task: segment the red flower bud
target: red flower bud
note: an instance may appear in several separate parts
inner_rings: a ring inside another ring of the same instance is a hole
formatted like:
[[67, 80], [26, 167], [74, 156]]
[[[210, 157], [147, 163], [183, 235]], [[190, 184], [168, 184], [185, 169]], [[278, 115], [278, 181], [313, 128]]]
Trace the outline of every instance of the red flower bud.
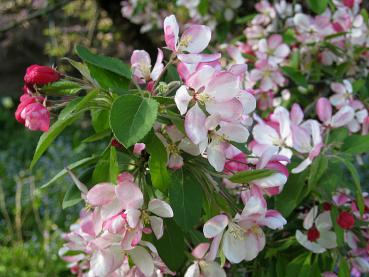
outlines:
[[343, 211], [342, 211], [337, 218], [337, 222], [340, 227], [344, 229], [352, 229], [354, 225], [355, 221], [354, 217], [351, 213]]
[[324, 203], [323, 204], [323, 209], [326, 211], [330, 211], [332, 206], [330, 203], [326, 202]]
[[307, 237], [309, 241], [314, 242], [318, 239], [319, 239], [320, 235], [320, 233], [316, 227], [314, 226], [310, 228], [307, 233]]
[[353, 8], [355, 3], [355, 0], [343, 0], [343, 4], [347, 7], [349, 8]]
[[113, 139], [111, 142], [111, 146], [112, 146], [118, 149], [122, 148], [122, 144], [116, 139]]
[[53, 69], [53, 68], [46, 66], [34, 65], [32, 65], [27, 68], [26, 73], [24, 77], [24, 81], [29, 85], [34, 85], [34, 84], [38, 85], [42, 85], [54, 82], [60, 79], [60, 74]]

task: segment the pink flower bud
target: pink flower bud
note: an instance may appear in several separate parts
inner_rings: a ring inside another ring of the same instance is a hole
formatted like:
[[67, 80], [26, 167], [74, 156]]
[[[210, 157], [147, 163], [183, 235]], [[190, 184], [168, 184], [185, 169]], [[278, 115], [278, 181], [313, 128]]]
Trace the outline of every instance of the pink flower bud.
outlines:
[[343, 4], [347, 7], [349, 8], [353, 8], [355, 3], [355, 0], [343, 0]]
[[141, 155], [142, 152], [145, 148], [146, 147], [144, 143], [136, 143], [134, 146], [133, 153], [136, 155]]
[[27, 68], [26, 73], [24, 77], [24, 81], [29, 85], [42, 85], [54, 82], [60, 79], [60, 74], [52, 68], [47, 66], [33, 65], [32, 65]]
[[318, 117], [322, 122], [326, 123], [330, 121], [332, 116], [332, 107], [328, 99], [323, 97], [319, 98], [316, 104], [316, 112]]
[[37, 102], [38, 103], [33, 103], [26, 106], [23, 110], [20, 115], [21, 117], [25, 122], [25, 126], [31, 130], [35, 131], [38, 130], [45, 132], [48, 131], [50, 124], [50, 114], [46, 107], [45, 107], [41, 104]]

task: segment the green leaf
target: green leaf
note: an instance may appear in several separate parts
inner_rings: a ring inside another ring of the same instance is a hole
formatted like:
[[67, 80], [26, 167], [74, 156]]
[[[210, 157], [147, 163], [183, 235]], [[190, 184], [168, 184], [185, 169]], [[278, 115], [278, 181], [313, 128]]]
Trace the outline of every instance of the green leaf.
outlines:
[[109, 120], [109, 116], [110, 114], [108, 110], [96, 109], [92, 110], [91, 111], [92, 125], [96, 133], [98, 133], [104, 130], [109, 129], [110, 129]]
[[298, 86], [307, 87], [308, 85], [307, 80], [306, 82], [305, 76], [296, 69], [292, 67], [284, 66], [285, 67], [281, 67], [281, 69], [285, 75], [286, 75], [294, 81]]
[[38, 142], [32, 161], [30, 166], [31, 170], [33, 167], [47, 149], [51, 144], [60, 134], [67, 126], [71, 124], [79, 118], [79, 114], [77, 112], [86, 107], [91, 99], [92, 99], [96, 96], [98, 91], [96, 90], [90, 92], [83, 98], [78, 102], [74, 102], [73, 106], [68, 109], [68, 113], [66, 113], [61, 117], [52, 125], [48, 131], [42, 134]]
[[201, 216], [203, 196], [203, 192], [200, 184], [194, 176], [188, 170], [180, 169], [175, 172], [172, 176], [172, 182], [169, 188], [169, 194], [170, 204], [174, 212], [174, 219], [179, 226], [185, 231], [190, 231], [194, 226], [198, 224]]
[[73, 184], [72, 184], [67, 191], [63, 199], [62, 206], [63, 209], [65, 209], [73, 206], [77, 204], [82, 200], [81, 197], [81, 191]]
[[102, 68], [129, 79], [131, 78], [131, 72], [129, 66], [124, 63], [120, 60], [119, 59], [105, 56], [99, 55], [94, 54], [91, 52], [86, 48], [80, 45], [76, 45], [76, 51], [79, 57], [86, 62], [95, 66]]
[[308, 5], [309, 7], [314, 13], [319, 14], [323, 13], [327, 8], [329, 1], [330, 0], [307, 0]]
[[177, 271], [183, 264], [185, 260], [185, 239], [183, 234], [181, 230], [173, 221], [173, 219], [164, 219], [164, 233], [163, 237], [159, 240], [154, 240], [154, 244], [158, 251], [159, 256], [168, 267], [173, 271]]
[[84, 143], [88, 143], [97, 141], [107, 137], [110, 136], [111, 132], [111, 128], [103, 130], [100, 132], [96, 133], [93, 135], [86, 138], [82, 141]]
[[75, 82], [70, 81], [66, 80], [60, 80], [46, 85], [41, 88], [42, 93], [49, 95], [59, 96], [64, 95], [74, 95], [78, 93], [82, 88], [81, 85]]
[[91, 76], [88, 68], [87, 65], [80, 62], [78, 62], [68, 58], [62, 58], [68, 61], [71, 65], [79, 71], [81, 75], [87, 79], [88, 81], [93, 82], [93, 80]]
[[110, 114], [110, 125], [113, 132], [118, 141], [124, 145], [127, 148], [138, 142], [140, 140], [149, 132], [156, 120], [159, 105], [155, 100], [134, 95], [123, 95], [116, 99], [113, 104]]
[[356, 169], [354, 165], [348, 160], [340, 157], [339, 156], [335, 156], [335, 158], [345, 165], [348, 170], [350, 173], [353, 180], [353, 182], [355, 186], [355, 192], [357, 204], [360, 211], [361, 216], [363, 215], [365, 206], [361, 188], [360, 178], [359, 174]]
[[[85, 158], [68, 165], [67, 168], [71, 170], [77, 169], [78, 168], [82, 166], [88, 165], [94, 163], [98, 160], [98, 157], [94, 156], [86, 158]], [[65, 168], [58, 173], [50, 180], [46, 183], [41, 186], [40, 188], [42, 189], [47, 187], [56, 181], [60, 178], [64, 176], [68, 173], [66, 169]]]
[[304, 277], [309, 277], [310, 275], [310, 265], [311, 254], [309, 253], [305, 253], [301, 255], [292, 260], [287, 266], [286, 277], [297, 277], [295, 276]]
[[145, 138], [144, 142], [145, 142], [147, 151], [150, 155], [149, 162], [150, 175], [153, 186], [163, 192], [164, 192], [169, 188], [170, 178], [169, 173], [167, 167], [167, 151], [165, 147], [160, 140], [152, 130]]
[[88, 63], [88, 67], [90, 71], [91, 75], [95, 81], [95, 85], [105, 90], [115, 92], [119, 94], [123, 94], [127, 93], [129, 83], [128, 79], [125, 78], [115, 73], [96, 66]]
[[209, 5], [208, 0], [200, 0], [200, 2], [198, 6], [198, 10], [201, 15], [204, 16], [208, 13]]
[[328, 167], [328, 158], [323, 155], [318, 156], [313, 162], [311, 166], [308, 182], [309, 191], [313, 190], [323, 175], [326, 171]]
[[295, 207], [299, 205], [301, 197], [303, 190], [306, 185], [306, 178], [309, 171], [310, 170], [306, 170], [301, 173], [297, 174], [291, 174], [281, 193], [275, 197], [275, 203], [276, 209], [282, 213], [285, 218], [287, 218], [295, 208]]
[[118, 164], [116, 148], [114, 147], [110, 147], [110, 157], [109, 168], [109, 172], [110, 182], [116, 182], [117, 178], [119, 174], [119, 168]]
[[100, 183], [102, 182], [106, 182], [110, 180], [110, 152], [108, 147], [105, 151], [101, 154], [100, 159], [96, 165], [92, 175], [92, 180], [90, 181], [94, 184]]
[[235, 183], [238, 183], [243, 184], [248, 183], [251, 181], [268, 177], [277, 172], [275, 170], [265, 169], [257, 169], [255, 170], [248, 170], [236, 173], [229, 178], [229, 180]]
[[358, 154], [367, 153], [369, 150], [369, 135], [361, 136], [363, 135], [353, 135], [349, 136], [345, 139], [341, 149], [343, 152], [355, 155]]
[[342, 257], [340, 263], [339, 268], [338, 277], [348, 277], [352, 276], [350, 274], [350, 270], [346, 259]]

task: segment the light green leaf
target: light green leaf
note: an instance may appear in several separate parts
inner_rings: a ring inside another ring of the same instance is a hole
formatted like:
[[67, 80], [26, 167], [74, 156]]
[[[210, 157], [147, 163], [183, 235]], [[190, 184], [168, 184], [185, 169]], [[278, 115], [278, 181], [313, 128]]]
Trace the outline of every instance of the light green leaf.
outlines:
[[59, 96], [66, 95], [74, 95], [78, 93], [82, 88], [81, 85], [75, 82], [70, 81], [66, 80], [60, 80], [46, 85], [41, 88], [42, 93], [46, 94], [47, 95]]
[[245, 184], [250, 182], [254, 180], [265, 178], [270, 176], [276, 172], [275, 170], [265, 169], [258, 169], [254, 170], [248, 170], [236, 173], [229, 178], [229, 180], [235, 183]]
[[308, 182], [309, 191], [313, 190], [321, 178], [328, 168], [328, 158], [323, 155], [318, 156], [313, 162], [311, 166]]
[[73, 206], [77, 204], [82, 200], [81, 197], [81, 192], [78, 188], [78, 187], [73, 184], [72, 184], [67, 191], [63, 199], [62, 206], [63, 209], [65, 209]]
[[113, 132], [118, 141], [124, 145], [127, 148], [138, 142], [149, 132], [156, 120], [159, 105], [155, 100], [134, 95], [122, 95], [114, 101], [110, 115], [110, 125]]
[[116, 182], [117, 178], [119, 174], [119, 168], [118, 164], [116, 148], [114, 147], [110, 147], [110, 157], [109, 170], [110, 182]]
[[68, 109], [68, 113], [66, 113], [61, 117], [52, 125], [48, 131], [42, 134], [40, 138], [33, 157], [30, 167], [32, 169], [33, 167], [47, 149], [51, 144], [60, 134], [67, 126], [71, 124], [79, 118], [78, 112], [87, 106], [90, 100], [96, 96], [98, 91], [96, 90], [90, 92], [83, 98], [78, 102], [73, 102], [73, 106]]
[[[68, 169], [73, 170], [78, 168], [82, 166], [88, 165], [94, 163], [98, 160], [98, 157], [94, 156], [86, 158], [85, 158], [75, 162], [67, 166]], [[46, 183], [41, 186], [40, 188], [42, 189], [47, 187], [56, 181], [60, 178], [64, 176], [68, 173], [66, 169], [65, 168], [58, 173], [50, 180]]]
[[351, 275], [350, 276], [350, 271], [347, 261], [344, 257], [342, 257], [340, 263], [339, 268], [338, 277], [350, 277]]

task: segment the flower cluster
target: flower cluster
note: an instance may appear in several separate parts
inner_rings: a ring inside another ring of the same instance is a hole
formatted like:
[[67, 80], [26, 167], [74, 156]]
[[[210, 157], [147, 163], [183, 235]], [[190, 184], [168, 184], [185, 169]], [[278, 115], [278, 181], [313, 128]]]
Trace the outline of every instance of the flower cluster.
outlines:
[[37, 86], [41, 86], [50, 83], [54, 82], [60, 79], [60, 75], [52, 68], [45, 66], [33, 65], [27, 68], [26, 73], [24, 77], [25, 84], [23, 88], [23, 94], [20, 98], [20, 103], [16, 111], [15, 116], [17, 121], [25, 125], [29, 129], [33, 131], [39, 130], [44, 132], [48, 131], [50, 124], [50, 114], [48, 110], [45, 106], [45, 98], [37, 94]]
[[[80, 276], [127, 276], [139, 274], [146, 276], [155, 276], [160, 273], [167, 274], [173, 274], [161, 260], [154, 245], [147, 241], [142, 240], [142, 235], [152, 233], [159, 239], [163, 236], [163, 218], [173, 217], [173, 212], [168, 203], [158, 199], [152, 199], [145, 206], [142, 192], [134, 181], [134, 177], [128, 173], [123, 173], [118, 176], [117, 185], [109, 183], [101, 183], [94, 186], [89, 190], [84, 186], [80, 186], [84, 199], [91, 210], [82, 212], [79, 222], [71, 227], [71, 232], [64, 235], [66, 242], [60, 252], [64, 260], [68, 262], [72, 271]], [[135, 265], [131, 266], [128, 259], [131, 259]], [[78, 255], [69, 254], [77, 251]]]
[[[307, 259], [318, 269], [318, 261], [310, 255], [301, 254], [302, 246], [326, 259], [330, 269], [337, 267], [337, 260], [350, 262], [352, 274], [358, 275], [368, 271], [368, 195], [361, 192], [360, 176], [356, 169], [367, 160], [369, 122], [367, 106], [369, 93], [365, 86], [368, 81], [368, 23], [360, 9], [359, 1], [333, 1], [334, 9], [327, 8], [316, 16], [305, 12], [306, 7], [281, 1], [259, 1], [254, 8], [257, 12], [244, 31], [245, 38], [233, 40], [232, 45], [220, 45], [213, 53], [207, 49], [213, 38], [210, 26], [195, 24], [179, 25], [174, 15], [166, 16], [163, 22], [165, 47], [159, 47], [155, 65], [146, 50], [133, 50], [130, 68], [119, 60], [95, 55], [86, 49], [79, 54], [87, 66], [77, 68], [85, 78], [74, 83], [86, 90], [82, 100], [71, 103], [66, 112], [90, 111], [96, 134], [85, 141], [95, 142], [99, 140], [107, 144], [106, 149], [99, 157], [91, 179], [112, 180], [121, 171], [116, 184], [100, 183], [89, 189], [77, 182], [88, 209], [82, 212], [79, 221], [65, 237], [67, 242], [61, 253], [73, 271], [81, 276], [158, 276], [177, 272], [187, 277], [227, 276], [229, 267], [242, 268], [236, 264], [256, 259], [271, 260], [274, 265], [290, 259], [294, 267]], [[45, 121], [32, 105], [42, 108], [46, 98], [39, 93], [38, 87], [59, 79], [60, 75], [50, 68], [31, 67], [25, 79], [30, 94], [23, 94], [16, 117], [29, 128], [47, 130]], [[349, 177], [355, 185], [355, 198], [345, 191], [332, 195]], [[163, 237], [165, 218], [173, 217], [172, 238]], [[173, 249], [177, 237], [182, 255], [186, 247], [192, 250], [187, 261]], [[303, 231], [294, 229], [297, 217], [304, 217]], [[279, 232], [287, 223], [287, 218], [291, 227]], [[166, 251], [160, 251], [166, 243]]]
[[[346, 256], [351, 264], [351, 272], [352, 276], [359, 276], [363, 273], [369, 273], [369, 263], [368, 246], [367, 241], [369, 237], [369, 231], [367, 224], [369, 221], [369, 199], [367, 194], [364, 195], [364, 200], [365, 210], [363, 216], [361, 216], [357, 206], [357, 202], [350, 194], [350, 190], [342, 190], [334, 195], [331, 202], [325, 202], [322, 206], [323, 211], [318, 215], [319, 207], [314, 205], [304, 216], [303, 226], [307, 233], [305, 234], [298, 230], [296, 232], [296, 240], [307, 249], [315, 253], [323, 253], [330, 249], [334, 249], [338, 247], [337, 242], [337, 236], [333, 229], [333, 221], [336, 221], [337, 227], [341, 231], [337, 234], [342, 237], [343, 242], [350, 248]], [[364, 237], [366, 240], [366, 245], [361, 243], [359, 237]], [[337, 214], [334, 218], [333, 210], [337, 210]]]

